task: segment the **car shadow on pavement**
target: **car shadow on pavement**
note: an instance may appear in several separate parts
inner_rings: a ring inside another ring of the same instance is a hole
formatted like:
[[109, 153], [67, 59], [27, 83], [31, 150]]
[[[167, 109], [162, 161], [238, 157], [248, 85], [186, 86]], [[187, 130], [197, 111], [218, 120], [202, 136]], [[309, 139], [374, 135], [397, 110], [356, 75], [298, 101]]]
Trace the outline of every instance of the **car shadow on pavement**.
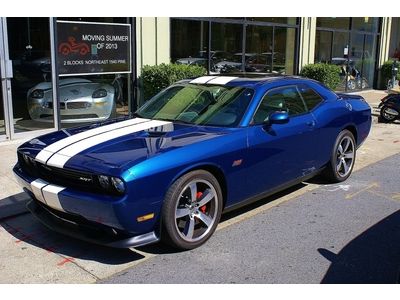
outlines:
[[[230, 212], [223, 214], [220, 221], [220, 224], [233, 218], [244, 214], [259, 207], [269, 203], [280, 198], [303, 188], [308, 185], [304, 183], [300, 183], [282, 191], [254, 202]], [[146, 253], [157, 254], [171, 254], [180, 252], [184, 252], [184, 250], [178, 250], [161, 243], [145, 246], [137, 248]]]
[[[106, 247], [93, 244], [62, 235], [51, 230], [43, 225], [30, 214], [26, 214], [7, 218], [0, 220], [0, 235], [6, 232], [11, 236], [7, 245], [3, 244], [2, 247], [13, 247], [23, 249], [29, 244], [35, 247], [43, 249], [43, 255], [53, 253], [58, 254], [68, 258], [98, 262], [110, 265], [118, 265], [142, 259], [144, 256], [136, 252], [129, 249], [122, 249]], [[61, 258], [60, 263], [64, 262]]]
[[362, 233], [350, 242], [337, 254], [319, 247], [318, 251], [321, 255], [332, 262], [321, 283], [386, 283], [399, 283], [400, 261], [400, 209], [374, 225]]
[[[47, 252], [53, 252], [64, 256], [86, 260], [91, 260], [106, 264], [117, 265], [142, 259], [144, 256], [133, 250], [104, 247], [86, 242], [62, 235], [51, 230], [44, 226], [30, 214], [28, 213], [0, 220], [0, 225], [10, 234], [14, 237], [12, 242], [14, 247], [20, 247], [24, 242], [43, 249]], [[257, 208], [305, 187], [308, 185], [304, 183], [300, 183], [287, 189], [223, 215], [220, 222], [223, 222], [246, 213]], [[144, 253], [157, 254], [170, 254], [183, 252], [162, 243], [159, 243], [136, 248]]]

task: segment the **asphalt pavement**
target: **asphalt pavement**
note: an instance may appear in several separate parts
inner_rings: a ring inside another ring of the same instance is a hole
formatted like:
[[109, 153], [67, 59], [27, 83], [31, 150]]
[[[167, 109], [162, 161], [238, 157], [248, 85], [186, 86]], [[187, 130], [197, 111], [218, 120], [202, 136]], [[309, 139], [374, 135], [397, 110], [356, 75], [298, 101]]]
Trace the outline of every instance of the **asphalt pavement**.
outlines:
[[[400, 154], [397, 154], [352, 174], [351, 178], [342, 184], [328, 185], [317, 181], [318, 188], [229, 226], [222, 226], [205, 245], [191, 251], [181, 252], [159, 245], [144, 247], [139, 250], [154, 255], [148, 259], [118, 274], [97, 282], [106, 283], [344, 283], [396, 283], [400, 269], [400, 193], [399, 178]], [[247, 213], [250, 207], [224, 217], [226, 223], [238, 215]], [[262, 205], [271, 200], [266, 199], [255, 205]]]

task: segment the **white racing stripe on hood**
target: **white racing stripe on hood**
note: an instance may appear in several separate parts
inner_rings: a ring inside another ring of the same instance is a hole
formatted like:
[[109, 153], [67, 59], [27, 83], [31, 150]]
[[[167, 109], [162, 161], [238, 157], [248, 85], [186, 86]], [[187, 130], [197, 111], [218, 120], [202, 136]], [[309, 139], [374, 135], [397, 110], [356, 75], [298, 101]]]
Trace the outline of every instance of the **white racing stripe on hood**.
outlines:
[[68, 160], [77, 154], [96, 145], [130, 134], [144, 130], [147, 130], [156, 127], [171, 124], [171, 122], [162, 121], [154, 120], [150, 120], [152, 121], [137, 124], [137, 125], [127, 127], [118, 129], [94, 136], [88, 138], [73, 144], [64, 148], [60, 152], [56, 153], [47, 161], [47, 165], [62, 168]]
[[95, 128], [73, 135], [69, 136], [54, 143], [46, 147], [39, 152], [35, 158], [38, 161], [42, 163], [46, 163], [51, 156], [58, 151], [72, 144], [83, 140], [90, 137], [108, 132], [125, 127], [131, 126], [137, 124], [151, 121], [150, 119], [137, 118], [131, 119], [102, 126]]

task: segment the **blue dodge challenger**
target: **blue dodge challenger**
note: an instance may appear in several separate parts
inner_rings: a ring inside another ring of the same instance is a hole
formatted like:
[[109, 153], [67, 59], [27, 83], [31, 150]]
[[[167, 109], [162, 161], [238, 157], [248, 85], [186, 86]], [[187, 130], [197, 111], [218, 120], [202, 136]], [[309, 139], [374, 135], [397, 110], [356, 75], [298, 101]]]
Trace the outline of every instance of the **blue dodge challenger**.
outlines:
[[319, 82], [295, 76], [263, 77], [205, 76], [176, 83], [156, 95], [132, 116], [46, 134], [25, 143], [18, 148], [18, 162], [14, 168], [15, 177], [32, 199], [28, 204], [29, 210], [44, 224], [55, 231], [84, 240], [113, 247], [136, 247], [162, 240], [177, 248], [192, 249], [206, 242], [216, 229], [222, 213], [263, 198], [319, 174], [333, 182], [342, 182], [351, 175], [356, 156], [356, 150], [368, 136], [371, 125], [371, 109], [361, 96], [336, 94]]

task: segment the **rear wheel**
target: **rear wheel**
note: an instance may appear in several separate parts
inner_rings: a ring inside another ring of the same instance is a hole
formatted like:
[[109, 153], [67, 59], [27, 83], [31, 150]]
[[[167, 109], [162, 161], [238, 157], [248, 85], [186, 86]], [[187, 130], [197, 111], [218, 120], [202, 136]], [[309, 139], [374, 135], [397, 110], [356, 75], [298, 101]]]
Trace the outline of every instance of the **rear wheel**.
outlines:
[[222, 193], [218, 182], [214, 176], [208, 172], [203, 170], [197, 170], [188, 173], [181, 177], [171, 186], [166, 195], [162, 213], [162, 220], [163, 228], [162, 235], [163, 241], [176, 248], [187, 250], [195, 248], [206, 242], [214, 232], [220, 219], [222, 208]]
[[352, 133], [348, 130], [344, 130], [340, 132], [337, 138], [333, 148], [330, 161], [326, 167], [323, 174], [326, 178], [332, 182], [341, 182], [347, 179], [350, 175], [354, 166], [356, 155], [356, 145], [354, 137]]
[[396, 110], [385, 105], [381, 108], [380, 112], [380, 116], [383, 122], [393, 122], [398, 116], [399, 118], [400, 113]]

